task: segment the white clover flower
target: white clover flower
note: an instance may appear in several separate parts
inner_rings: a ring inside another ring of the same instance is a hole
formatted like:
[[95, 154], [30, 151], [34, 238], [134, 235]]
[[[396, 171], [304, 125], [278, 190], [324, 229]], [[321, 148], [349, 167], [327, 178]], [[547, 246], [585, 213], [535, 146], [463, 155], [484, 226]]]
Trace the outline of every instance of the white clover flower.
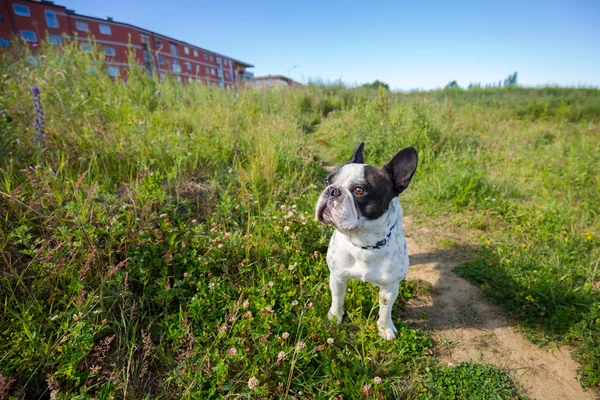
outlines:
[[253, 389], [257, 386], [259, 385], [259, 380], [255, 377], [251, 377], [248, 382], [248, 388], [252, 390]]

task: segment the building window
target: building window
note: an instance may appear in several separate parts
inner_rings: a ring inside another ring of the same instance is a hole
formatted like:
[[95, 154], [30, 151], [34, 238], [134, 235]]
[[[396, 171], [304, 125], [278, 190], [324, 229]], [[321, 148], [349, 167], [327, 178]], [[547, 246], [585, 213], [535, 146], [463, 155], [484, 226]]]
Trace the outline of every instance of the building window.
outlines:
[[56, 34], [48, 34], [48, 42], [55, 45], [61, 45], [62, 43], [62, 39], [60, 35]]
[[13, 7], [15, 14], [19, 16], [30, 17], [30, 11], [28, 6], [19, 4], [14, 4]]
[[210, 61], [214, 61], [214, 59], [213, 55], [211, 55], [209, 56], [210, 60]]
[[108, 69], [108, 73], [110, 77], [116, 77], [120, 76], [120, 72], [118, 67], [114, 66], [109, 66]]
[[229, 73], [227, 72], [225, 72], [225, 76], [228, 80], [229, 78]]
[[37, 42], [37, 37], [35, 32], [27, 30], [22, 30], [20, 31], [21, 37], [22, 39], [27, 42], [31, 42], [33, 43]]
[[185, 46], [184, 47], [184, 53], [187, 55], [189, 55], [189, 47]]
[[80, 48], [85, 52], [89, 53], [93, 52], [93, 46], [91, 44], [87, 43], [81, 43]]
[[178, 48], [176, 43], [172, 43], [171, 41], [170, 46], [170, 50], [171, 54], [178, 56]]
[[3, 19], [3, 16], [1, 12], [0, 13], [0, 21], [4, 20]]
[[191, 70], [192, 68], [192, 66], [190, 62], [186, 62], [186, 66], [187, 70]]
[[[198, 57], [199, 54], [197, 50], [195, 49], [194, 49], [193, 53], [195, 57]], [[0, 15], [0, 19], [1, 21], [1, 17]]]
[[155, 42], [156, 47], [159, 48], [162, 46], [162, 43], [160, 39], [156, 39]]
[[116, 52], [114, 48], [113, 47], [105, 46], [104, 49], [105, 55], [108, 56], [114, 57], [116, 56]]
[[6, 48], [10, 47], [10, 43], [8, 39], [4, 38], [0, 38], [0, 47], [6, 47]]
[[208, 56], [205, 52], [204, 54], [204, 59], [207, 60], [208, 60]]
[[49, 10], [45, 10], [45, 15], [47, 24], [49, 28], [59, 28], [59, 22], [55, 12]]
[[76, 21], [76, 29], [80, 31], [86, 32], [89, 30], [88, 23], [83, 21]]
[[172, 71], [177, 73], [181, 73], [181, 66], [179, 62], [179, 60], [172, 60]]
[[210, 74], [210, 68], [209, 67], [205, 67], [205, 72], [206, 74]]
[[212, 68], [211, 71], [212, 71], [212, 75], [216, 75], [216, 72], [214, 68]]
[[160, 55], [159, 54], [158, 59], [159, 65], [163, 65], [165, 63], [165, 59], [164, 56]]
[[201, 73], [201, 68], [199, 64], [197, 64], [196, 67], [196, 74]]
[[99, 29], [100, 33], [106, 35], [110, 35], [112, 34], [111, 27], [110, 25], [103, 24], [99, 24]]

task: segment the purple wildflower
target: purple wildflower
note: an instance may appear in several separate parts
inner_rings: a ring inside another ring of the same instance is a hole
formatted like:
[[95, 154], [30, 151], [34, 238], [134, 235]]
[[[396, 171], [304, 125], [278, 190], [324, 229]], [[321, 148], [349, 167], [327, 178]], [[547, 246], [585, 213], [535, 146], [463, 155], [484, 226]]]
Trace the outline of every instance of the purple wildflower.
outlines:
[[33, 118], [35, 134], [34, 140], [40, 142], [44, 139], [45, 135], [45, 120], [43, 108], [41, 101], [40, 95], [40, 91], [37, 85], [32, 85], [30, 89], [33, 96], [32, 100], [34, 109], [34, 120]]

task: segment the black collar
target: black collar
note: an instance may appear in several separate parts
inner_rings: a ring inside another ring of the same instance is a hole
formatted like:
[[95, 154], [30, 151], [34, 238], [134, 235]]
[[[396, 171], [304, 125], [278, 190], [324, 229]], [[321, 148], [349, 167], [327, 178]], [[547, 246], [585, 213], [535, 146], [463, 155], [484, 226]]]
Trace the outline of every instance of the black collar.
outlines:
[[374, 245], [364, 246], [360, 246], [354, 245], [356, 246], [366, 250], [380, 249], [384, 247], [385, 246], [397, 224], [398, 220], [396, 220], [392, 226], [389, 229], [385, 237], [385, 238], [378, 242]]

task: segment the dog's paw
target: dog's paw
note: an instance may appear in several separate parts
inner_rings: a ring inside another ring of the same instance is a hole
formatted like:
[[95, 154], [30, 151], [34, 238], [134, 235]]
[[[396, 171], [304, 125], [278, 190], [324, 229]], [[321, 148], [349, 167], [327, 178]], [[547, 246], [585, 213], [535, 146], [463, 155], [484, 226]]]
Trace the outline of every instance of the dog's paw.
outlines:
[[385, 324], [382, 324], [378, 323], [379, 330], [380, 336], [386, 340], [391, 340], [397, 337], [397, 330], [393, 323], [389, 322]]
[[380, 336], [386, 340], [392, 340], [392, 339], [396, 338], [397, 332], [394, 327], [394, 329], [387, 328], [389, 329], [380, 329]]
[[342, 310], [342, 312], [334, 312], [333, 310], [329, 310], [328, 315], [328, 317], [329, 321], [336, 322], [336, 324], [340, 325], [342, 321], [343, 315], [344, 314]]

